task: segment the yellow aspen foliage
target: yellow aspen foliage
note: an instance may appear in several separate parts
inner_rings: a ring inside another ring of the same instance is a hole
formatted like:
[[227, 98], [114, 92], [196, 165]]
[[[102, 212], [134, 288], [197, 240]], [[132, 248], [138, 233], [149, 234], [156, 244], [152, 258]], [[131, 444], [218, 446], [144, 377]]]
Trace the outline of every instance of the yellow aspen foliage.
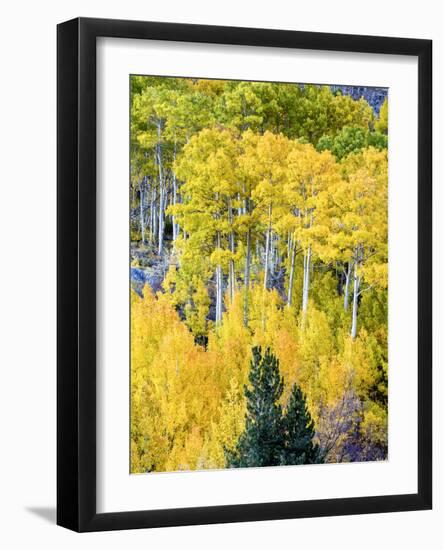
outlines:
[[194, 439], [197, 435], [191, 429], [196, 426], [208, 426], [215, 411], [220, 394], [212, 376], [214, 369], [207, 365], [204, 349], [194, 343], [194, 338], [165, 298], [157, 297], [145, 286], [143, 299], [133, 293], [131, 308], [131, 439], [136, 443], [138, 456], [132, 465], [140, 469], [137, 471], [166, 470], [179, 468], [191, 468], [196, 466], [189, 457], [185, 458], [180, 450], [187, 442], [192, 432]]
[[375, 336], [367, 333], [366, 329], [362, 329], [359, 334], [358, 338], [354, 340], [347, 338], [345, 340], [343, 355], [343, 359], [351, 371], [353, 379], [353, 385], [357, 392], [362, 398], [369, 397], [369, 391], [377, 385], [379, 374], [378, 367], [380, 363], [380, 358], [377, 353], [377, 342]]
[[379, 132], [387, 134], [388, 132], [388, 99], [386, 98], [381, 106], [378, 120], [375, 123], [375, 127]]
[[241, 386], [236, 378], [230, 378], [229, 387], [220, 405], [220, 415], [218, 421], [212, 423], [207, 441], [204, 447], [205, 465], [206, 468], [223, 468], [225, 465], [225, 450], [232, 450], [244, 429], [246, 408], [242, 384]]
[[[259, 347], [270, 356], [281, 380], [274, 405], [286, 414], [291, 395], [300, 391], [315, 426], [315, 439], [326, 462], [386, 459], [387, 451], [388, 381], [388, 158], [385, 135], [388, 130], [388, 101], [383, 102], [378, 118], [364, 99], [355, 100], [335, 87], [325, 86], [136, 76], [131, 81], [131, 271], [134, 290], [131, 294], [131, 473], [143, 473], [229, 467], [247, 425], [245, 388], [250, 382], [252, 350]], [[345, 148], [337, 157], [320, 145], [348, 133], [367, 136], [361, 146]]]
[[383, 445], [381, 446], [387, 445], [388, 425], [388, 417], [386, 408], [374, 402], [370, 401], [365, 404], [363, 421], [361, 425], [362, 433], [366, 440], [370, 441], [374, 444]]
[[[247, 380], [250, 355], [251, 341], [251, 332], [243, 325], [243, 303], [241, 293], [236, 293], [233, 302], [229, 304], [224, 316], [222, 325], [215, 331], [209, 335], [208, 344], [208, 352], [213, 355], [220, 366], [218, 370], [221, 374], [225, 374], [224, 381], [223, 390], [225, 390], [231, 378], [235, 377], [241, 388]], [[223, 369], [222, 364], [229, 364], [229, 368]]]

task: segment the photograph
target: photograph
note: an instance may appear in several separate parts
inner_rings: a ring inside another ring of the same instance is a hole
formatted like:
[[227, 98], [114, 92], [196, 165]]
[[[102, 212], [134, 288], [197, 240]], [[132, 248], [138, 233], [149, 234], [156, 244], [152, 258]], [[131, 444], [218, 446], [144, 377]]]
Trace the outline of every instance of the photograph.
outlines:
[[129, 116], [130, 136], [129, 199], [130, 415], [130, 474], [145, 474], [198, 470], [292, 466], [384, 461], [388, 459], [388, 88], [358, 85], [230, 80], [131, 74]]
[[3, 256], [1, 310], [4, 315], [0, 360], [3, 370], [0, 415], [2, 422], [0, 550], [27, 550], [41, 546], [46, 550], [119, 550], [126, 547], [154, 550], [269, 550], [273, 548], [344, 550], [437, 549], [442, 538], [443, 494], [439, 465], [443, 463], [443, 372], [443, 295], [438, 281], [443, 279], [443, 172], [443, 30], [437, 2], [403, 2], [357, 10], [355, 1], [275, 2], [135, 1], [6, 2], [3, 9], [1, 112], [3, 143], [0, 214]]

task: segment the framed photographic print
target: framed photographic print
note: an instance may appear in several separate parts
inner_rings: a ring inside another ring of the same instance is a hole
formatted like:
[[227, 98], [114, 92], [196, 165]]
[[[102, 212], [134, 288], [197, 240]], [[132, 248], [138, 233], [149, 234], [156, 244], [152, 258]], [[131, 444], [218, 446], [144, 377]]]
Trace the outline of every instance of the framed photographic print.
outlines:
[[58, 524], [77, 531], [90, 531], [430, 509], [432, 505], [431, 246], [432, 154], [431, 150], [432, 42], [427, 40], [79, 18], [58, 25]]

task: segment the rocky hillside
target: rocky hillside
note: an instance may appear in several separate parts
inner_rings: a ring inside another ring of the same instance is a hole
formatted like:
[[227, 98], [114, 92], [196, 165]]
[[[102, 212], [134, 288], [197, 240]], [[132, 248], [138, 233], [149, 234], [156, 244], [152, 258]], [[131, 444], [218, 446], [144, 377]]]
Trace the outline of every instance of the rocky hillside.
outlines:
[[350, 95], [355, 101], [363, 97], [373, 109], [375, 114], [378, 115], [381, 107], [388, 93], [388, 89], [379, 87], [350, 86], [336, 85], [331, 85], [330, 87], [333, 92], [340, 91], [344, 95]]

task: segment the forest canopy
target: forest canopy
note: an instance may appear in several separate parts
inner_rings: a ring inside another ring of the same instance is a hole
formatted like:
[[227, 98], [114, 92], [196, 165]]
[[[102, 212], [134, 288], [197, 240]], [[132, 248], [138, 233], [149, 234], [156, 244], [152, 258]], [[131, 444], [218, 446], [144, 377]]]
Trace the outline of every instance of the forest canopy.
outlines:
[[[133, 473], [197, 469], [330, 462], [384, 460], [387, 456], [387, 413], [388, 364], [387, 341], [388, 231], [388, 109], [387, 96], [378, 111], [362, 97], [357, 100], [329, 86], [134, 76], [131, 80], [131, 145], [130, 196], [131, 266], [131, 469]], [[277, 444], [271, 449], [262, 445], [270, 433]], [[266, 409], [255, 407], [257, 395], [268, 404]]]

